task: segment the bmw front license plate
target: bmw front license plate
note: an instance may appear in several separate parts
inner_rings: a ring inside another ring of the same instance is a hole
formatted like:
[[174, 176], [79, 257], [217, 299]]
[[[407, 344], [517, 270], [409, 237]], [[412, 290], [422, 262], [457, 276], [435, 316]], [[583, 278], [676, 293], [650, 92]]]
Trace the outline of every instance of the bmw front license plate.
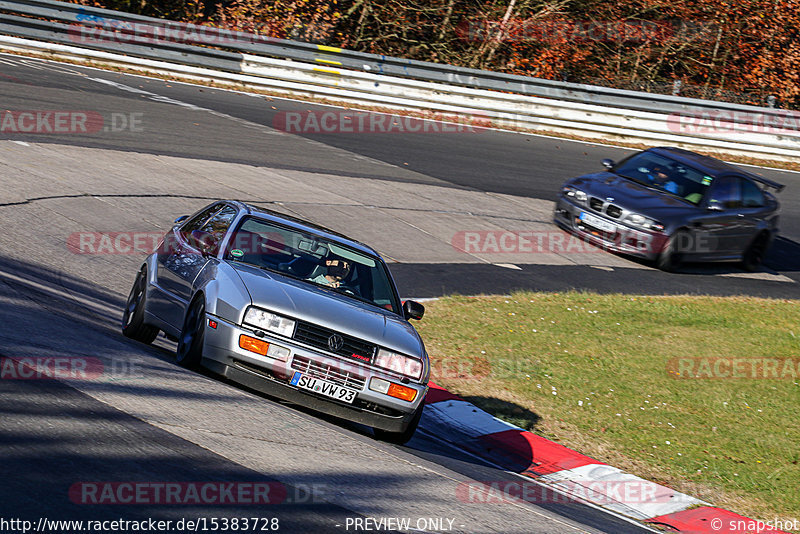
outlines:
[[290, 383], [292, 385], [302, 389], [306, 390], [347, 403], [352, 403], [355, 399], [357, 391], [339, 386], [339, 385], [305, 375], [299, 372], [295, 372]]
[[604, 232], [611, 233], [616, 232], [616, 225], [591, 214], [582, 211], [579, 217], [581, 221], [587, 224]]

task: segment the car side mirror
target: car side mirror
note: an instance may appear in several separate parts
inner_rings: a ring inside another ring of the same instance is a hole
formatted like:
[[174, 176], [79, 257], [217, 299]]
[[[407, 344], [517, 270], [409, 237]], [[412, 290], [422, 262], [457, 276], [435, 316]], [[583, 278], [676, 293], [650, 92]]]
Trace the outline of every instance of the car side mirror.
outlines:
[[424, 306], [416, 301], [409, 300], [403, 302], [403, 311], [405, 319], [410, 319], [421, 320], [424, 314], [425, 310]]
[[174, 223], [177, 224], [178, 224], [186, 220], [190, 216], [186, 215], [183, 215], [175, 219]]
[[606, 158], [602, 160], [602, 164], [605, 168], [609, 169], [613, 168], [615, 164], [614, 160]]

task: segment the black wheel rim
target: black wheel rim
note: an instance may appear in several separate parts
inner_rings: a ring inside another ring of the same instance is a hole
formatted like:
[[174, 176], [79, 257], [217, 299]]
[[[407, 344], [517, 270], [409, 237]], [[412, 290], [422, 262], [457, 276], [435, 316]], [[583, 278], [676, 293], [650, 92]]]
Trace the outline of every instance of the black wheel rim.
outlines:
[[204, 307], [202, 303], [198, 303], [190, 307], [185, 323], [185, 327], [181, 333], [177, 355], [178, 361], [184, 361], [188, 356], [203, 325]]

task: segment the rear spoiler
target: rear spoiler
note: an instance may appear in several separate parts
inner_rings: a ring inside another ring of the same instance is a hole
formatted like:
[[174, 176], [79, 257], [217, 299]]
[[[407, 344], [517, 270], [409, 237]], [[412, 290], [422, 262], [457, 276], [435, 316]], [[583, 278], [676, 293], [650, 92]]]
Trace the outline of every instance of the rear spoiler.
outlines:
[[775, 189], [779, 193], [785, 188], [785, 184], [780, 184], [766, 178], [753, 174], [749, 174], [749, 177], [760, 183], [766, 187], [764, 188], [770, 188]]

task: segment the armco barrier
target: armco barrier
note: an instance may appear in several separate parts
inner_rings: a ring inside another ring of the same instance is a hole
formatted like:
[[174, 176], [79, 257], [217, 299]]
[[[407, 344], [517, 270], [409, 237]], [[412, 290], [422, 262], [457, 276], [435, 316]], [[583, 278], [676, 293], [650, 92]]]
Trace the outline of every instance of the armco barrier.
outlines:
[[[349, 103], [462, 115], [496, 127], [558, 132], [592, 138], [697, 147], [759, 158], [793, 160], [800, 155], [800, 114], [773, 109], [559, 82], [362, 53], [324, 46], [196, 26], [50, 0], [24, 0], [15, 2], [0, 1], [0, 34], [12, 36], [0, 38], [2, 48], [118, 65], [192, 78], [212, 80], [291, 94], [315, 95]], [[165, 39], [153, 28], [172, 26], [197, 30], [184, 32], [182, 40]], [[214, 39], [214, 32], [224, 32], [225, 39]]]

